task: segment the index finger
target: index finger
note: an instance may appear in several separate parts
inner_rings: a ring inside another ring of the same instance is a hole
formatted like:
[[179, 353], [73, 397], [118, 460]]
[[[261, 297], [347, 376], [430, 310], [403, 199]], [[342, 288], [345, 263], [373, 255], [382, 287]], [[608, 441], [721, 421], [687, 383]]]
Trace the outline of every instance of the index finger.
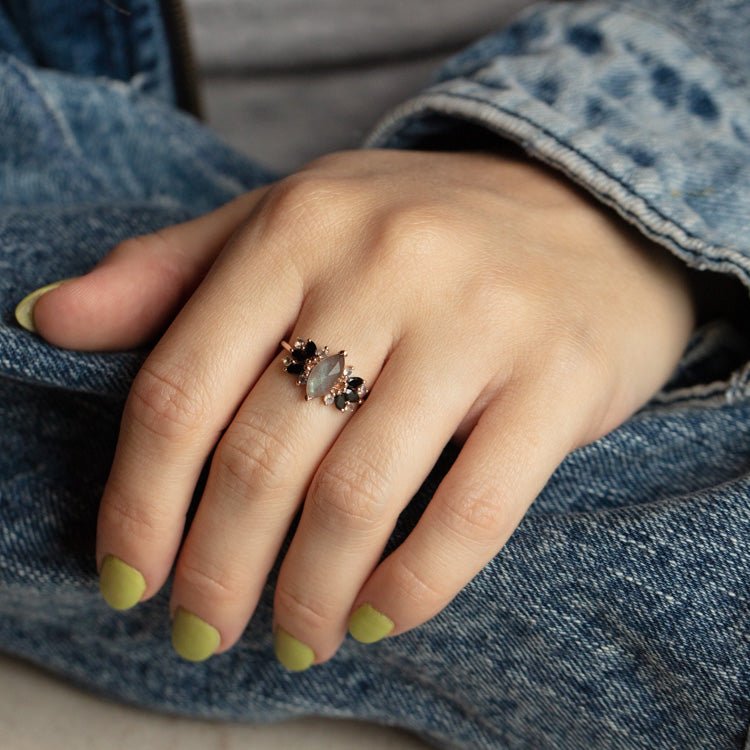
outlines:
[[[263, 252], [248, 252], [254, 235], [250, 230], [230, 244], [142, 366], [135, 379], [125, 405], [117, 447], [99, 512], [97, 539], [97, 560], [103, 597], [116, 609], [126, 609], [156, 593], [166, 580], [180, 544], [187, 511], [203, 465], [242, 400], [274, 356], [300, 306], [303, 293], [302, 283], [289, 254], [282, 248], [271, 249], [264, 243]], [[237, 273], [237, 262], [242, 263], [242, 273]]]

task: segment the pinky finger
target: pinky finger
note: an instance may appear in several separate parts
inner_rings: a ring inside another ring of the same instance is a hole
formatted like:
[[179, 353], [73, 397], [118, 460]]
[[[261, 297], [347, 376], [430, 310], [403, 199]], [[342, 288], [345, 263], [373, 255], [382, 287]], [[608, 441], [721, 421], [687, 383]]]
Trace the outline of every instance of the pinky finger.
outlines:
[[580, 432], [571, 418], [569, 400], [562, 398], [540, 399], [538, 391], [528, 387], [525, 394], [513, 394], [509, 388], [487, 407], [471, 433], [456, 461], [442, 482], [417, 525], [403, 544], [376, 568], [356, 598], [349, 626], [350, 634], [361, 642], [372, 643], [386, 636], [396, 635], [421, 625], [443, 609], [474, 576], [498, 553], [560, 462], [576, 445]]

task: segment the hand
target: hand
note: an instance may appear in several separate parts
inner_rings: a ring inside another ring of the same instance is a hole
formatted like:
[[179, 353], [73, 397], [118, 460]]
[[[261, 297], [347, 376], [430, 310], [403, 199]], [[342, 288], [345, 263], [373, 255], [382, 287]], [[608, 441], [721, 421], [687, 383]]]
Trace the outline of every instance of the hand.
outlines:
[[[355, 612], [353, 632], [364, 641], [400, 634], [432, 618], [499, 551], [558, 464], [569, 452], [604, 435], [622, 423], [664, 384], [686, 346], [695, 316], [686, 276], [679, 263], [564, 180], [540, 165], [488, 154], [359, 151], [334, 154], [269, 187], [249, 193], [208, 216], [121, 244], [92, 272], [41, 297], [34, 312], [37, 328], [50, 343], [73, 348], [122, 348], [149, 341], [173, 319], [133, 382], [99, 516], [97, 562], [106, 563], [107, 587], [135, 603], [158, 592], [177, 559], [171, 604], [177, 650], [195, 660], [229, 649], [243, 633], [294, 516], [304, 502], [300, 522], [279, 574], [274, 600], [277, 656], [292, 670], [333, 657]], [[371, 396], [353, 415], [305, 399], [293, 376], [283, 371], [280, 341], [300, 338], [350, 352], [346, 360], [367, 383]], [[407, 541], [381, 563], [377, 563], [397, 519], [451, 438], [464, 447]], [[180, 550], [185, 514], [202, 467], [215, 447], [207, 483], [187, 538]]]

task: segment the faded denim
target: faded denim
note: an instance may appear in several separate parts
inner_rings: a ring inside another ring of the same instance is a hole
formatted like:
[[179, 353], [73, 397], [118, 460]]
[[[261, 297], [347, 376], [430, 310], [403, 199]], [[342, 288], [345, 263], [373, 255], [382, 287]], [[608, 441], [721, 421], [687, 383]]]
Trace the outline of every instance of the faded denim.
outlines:
[[[273, 178], [267, 171], [228, 149], [200, 124], [175, 110], [169, 62], [156, 1], [118, 1], [134, 13], [115, 18], [106, 2], [0, 2], [0, 542], [0, 647], [107, 696], [155, 709], [201, 717], [267, 721], [309, 714], [362, 718], [409, 728], [441, 748], [605, 749], [744, 748], [750, 719], [750, 334], [746, 321], [715, 319], [697, 330], [668, 385], [618, 430], [566, 457], [502, 552], [435, 619], [408, 633], [367, 647], [348, 639], [332, 661], [299, 674], [288, 674], [273, 658], [270, 628], [274, 572], [252, 622], [237, 647], [198, 666], [179, 659], [169, 646], [168, 590], [125, 614], [109, 610], [99, 595], [93, 555], [96, 511], [113, 452], [123, 400], [146, 351], [88, 354], [57, 350], [15, 325], [12, 308], [25, 293], [51, 281], [84, 272], [118, 240], [194, 216]], [[471, 146], [476, 126], [522, 143], [530, 153], [558, 167], [692, 266], [731, 274], [747, 285], [750, 263], [750, 107], [748, 95], [750, 4], [721, 0], [657, 2], [545, 3], [446, 64], [435, 85], [383, 121], [368, 144], [392, 147]], [[400, 520], [391, 548], [408, 533], [456, 454], [451, 445]]]

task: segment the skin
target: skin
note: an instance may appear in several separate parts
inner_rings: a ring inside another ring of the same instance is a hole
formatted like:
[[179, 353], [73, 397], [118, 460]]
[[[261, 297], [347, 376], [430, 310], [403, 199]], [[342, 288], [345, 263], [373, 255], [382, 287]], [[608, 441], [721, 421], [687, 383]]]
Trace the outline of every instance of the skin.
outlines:
[[[41, 297], [33, 314], [40, 334], [54, 345], [78, 349], [128, 348], [161, 337], [134, 381], [123, 415], [119, 441], [98, 517], [97, 562], [112, 554], [144, 573], [147, 600], [163, 585], [176, 559], [171, 611], [182, 606], [219, 630], [221, 652], [235, 644], [251, 616], [292, 519], [303, 502], [301, 520], [281, 569], [275, 593], [275, 623], [314, 650], [316, 664], [332, 658], [345, 635], [350, 614], [366, 601], [394, 622], [393, 637], [434, 617], [501, 548], [565, 455], [609, 433], [642, 406], [669, 378], [695, 325], [695, 303], [682, 265], [563, 178], [541, 166], [506, 154], [357, 151], [328, 155], [274, 185], [248, 193], [205, 217], [118, 245], [92, 272]], [[370, 398], [352, 415], [303, 399], [303, 390], [282, 370], [280, 341], [299, 337], [350, 352], [347, 361], [370, 387]], [[399, 513], [410, 500], [451, 438], [463, 448], [408, 540], [382, 563], [377, 563]], [[194, 522], [181, 548], [185, 513], [204, 462], [215, 447], [208, 479]]]

